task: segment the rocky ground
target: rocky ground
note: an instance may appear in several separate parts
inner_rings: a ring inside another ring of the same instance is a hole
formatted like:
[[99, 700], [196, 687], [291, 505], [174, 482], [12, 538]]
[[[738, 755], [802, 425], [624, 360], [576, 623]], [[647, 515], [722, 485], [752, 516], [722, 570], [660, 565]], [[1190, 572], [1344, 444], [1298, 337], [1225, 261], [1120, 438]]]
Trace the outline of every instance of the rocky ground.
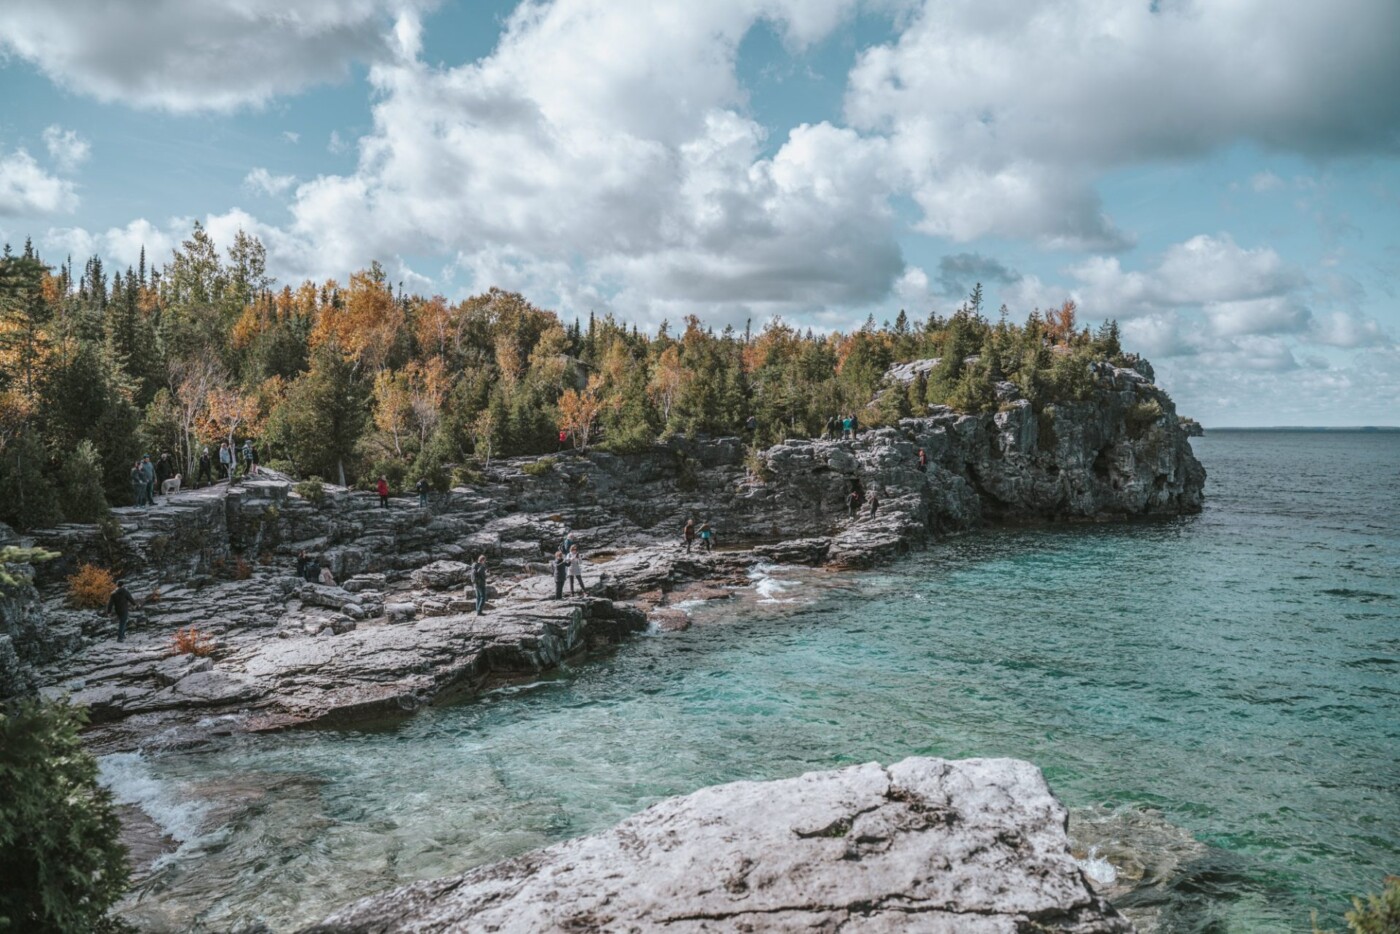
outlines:
[[909, 931], [978, 934], [1049, 931], [1101, 934], [1132, 931], [1131, 925], [1091, 889], [1069, 851], [1065, 831], [1066, 813], [1034, 766], [1017, 760], [911, 758], [885, 768], [875, 763], [772, 782], [738, 782], [663, 801], [609, 830], [446, 879], [416, 883], [362, 900], [302, 934], [480, 931]]

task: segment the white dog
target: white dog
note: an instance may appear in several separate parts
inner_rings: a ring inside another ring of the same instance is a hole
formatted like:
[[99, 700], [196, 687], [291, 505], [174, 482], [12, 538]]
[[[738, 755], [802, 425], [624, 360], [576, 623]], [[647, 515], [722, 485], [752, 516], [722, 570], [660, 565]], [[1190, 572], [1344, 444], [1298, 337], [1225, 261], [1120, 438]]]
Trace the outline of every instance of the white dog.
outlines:
[[179, 474], [163, 481], [161, 487], [161, 493], [168, 497], [180, 491], [182, 476]]

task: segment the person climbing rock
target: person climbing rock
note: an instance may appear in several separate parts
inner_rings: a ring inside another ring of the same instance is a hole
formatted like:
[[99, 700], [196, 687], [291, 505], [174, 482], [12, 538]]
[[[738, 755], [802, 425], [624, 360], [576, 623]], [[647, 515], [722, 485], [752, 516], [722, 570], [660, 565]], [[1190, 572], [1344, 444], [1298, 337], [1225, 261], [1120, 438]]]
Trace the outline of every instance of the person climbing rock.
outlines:
[[426, 478], [420, 478], [415, 487], [418, 494], [418, 499], [420, 507], [426, 507], [428, 504], [429, 485]]
[[475, 615], [483, 615], [487, 594], [487, 576], [486, 555], [480, 554], [472, 567], [471, 576], [475, 600]]
[[549, 563], [555, 589], [554, 599], [561, 600], [563, 595], [563, 589], [568, 573], [568, 561], [563, 551], [557, 551]]
[[571, 597], [575, 593], [574, 586], [576, 580], [579, 591], [582, 595], [587, 595], [583, 577], [584, 564], [581, 556], [578, 551], [577, 545], [572, 545], [568, 554], [568, 580]]
[[203, 483], [212, 485], [212, 460], [208, 446], [206, 444], [203, 448], [198, 461], [197, 475], [195, 481], [195, 487], [197, 488]]
[[381, 508], [388, 508], [389, 494], [389, 487], [385, 476], [381, 475], [378, 480], [376, 488], [380, 501]]
[[693, 518], [687, 520], [683, 530], [683, 536], [684, 548], [687, 553], [691, 552], [692, 546], [696, 536], [696, 532]]
[[131, 593], [127, 590], [123, 579], [117, 578], [116, 586], [109, 598], [106, 608], [106, 614], [115, 614], [118, 622], [117, 642], [124, 642], [128, 624], [130, 608], [136, 602]]

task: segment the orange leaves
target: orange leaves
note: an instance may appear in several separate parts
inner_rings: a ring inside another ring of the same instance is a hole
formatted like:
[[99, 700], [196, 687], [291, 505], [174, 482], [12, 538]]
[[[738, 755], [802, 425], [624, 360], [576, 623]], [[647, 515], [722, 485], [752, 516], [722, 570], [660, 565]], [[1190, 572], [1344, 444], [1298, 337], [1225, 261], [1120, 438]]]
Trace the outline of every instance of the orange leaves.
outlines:
[[588, 447], [596, 420], [605, 407], [605, 403], [601, 390], [602, 378], [595, 374], [589, 380], [584, 390], [567, 389], [560, 397], [558, 405], [559, 411], [559, 427], [569, 432], [577, 448], [584, 449]]
[[236, 433], [241, 426], [247, 431], [259, 415], [258, 401], [255, 397], [246, 395], [234, 389], [220, 387], [208, 391], [206, 398], [206, 409], [203, 419], [203, 426], [208, 433], [236, 440]]
[[1060, 343], [1067, 342], [1075, 332], [1077, 304], [1072, 300], [1066, 300], [1059, 309], [1052, 309], [1047, 314], [1046, 332], [1052, 341]]
[[394, 298], [381, 269], [376, 262], [370, 269], [353, 273], [342, 307], [329, 306], [322, 309], [310, 337], [310, 345], [314, 349], [328, 342], [334, 342], [345, 356], [358, 361], [376, 372], [382, 369], [400, 330], [405, 324], [405, 310]]
[[657, 360], [648, 388], [649, 393], [662, 411], [663, 421], [669, 421], [673, 405], [688, 382], [694, 376], [682, 364], [679, 348], [673, 344], [665, 349]]

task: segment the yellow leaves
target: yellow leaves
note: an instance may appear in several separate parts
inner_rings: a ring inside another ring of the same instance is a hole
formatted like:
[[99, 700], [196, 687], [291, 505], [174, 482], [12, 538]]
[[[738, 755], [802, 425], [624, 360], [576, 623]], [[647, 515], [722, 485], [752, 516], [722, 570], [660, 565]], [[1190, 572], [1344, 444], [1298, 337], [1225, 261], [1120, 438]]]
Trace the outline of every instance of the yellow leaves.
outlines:
[[442, 408], [451, 385], [451, 380], [441, 357], [432, 357], [426, 363], [412, 362], [399, 371], [384, 370], [377, 375], [373, 386], [374, 408], [374, 423], [378, 429], [391, 435], [396, 453], [402, 453], [401, 444], [402, 437], [408, 430], [417, 430], [420, 441], [425, 441], [440, 420]]
[[679, 348], [673, 344], [665, 349], [658, 359], [648, 386], [649, 393], [662, 410], [663, 421], [668, 421], [673, 404], [693, 375], [682, 364]]
[[559, 427], [569, 432], [576, 447], [584, 450], [588, 447], [596, 420], [606, 406], [602, 393], [602, 377], [596, 373], [589, 379], [584, 391], [568, 389], [561, 395], [558, 403], [559, 413]]
[[381, 370], [406, 319], [403, 308], [393, 296], [377, 265], [368, 270], [362, 270], [353, 274], [341, 308], [331, 306], [322, 309], [310, 337], [310, 346], [314, 349], [332, 340], [347, 358], [355, 359], [374, 371]]
[[206, 407], [201, 420], [202, 426], [207, 433], [220, 437], [235, 437], [240, 427], [250, 433], [260, 414], [257, 398], [242, 393], [235, 389], [220, 387], [208, 391], [206, 398]]

